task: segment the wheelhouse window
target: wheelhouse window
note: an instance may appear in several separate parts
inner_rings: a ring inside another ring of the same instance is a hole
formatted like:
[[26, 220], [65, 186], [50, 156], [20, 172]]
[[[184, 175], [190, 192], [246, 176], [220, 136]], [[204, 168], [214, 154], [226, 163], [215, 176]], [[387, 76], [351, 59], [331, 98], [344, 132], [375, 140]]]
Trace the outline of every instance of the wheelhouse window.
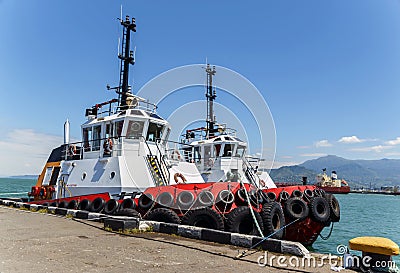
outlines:
[[246, 147], [241, 145], [240, 144], [237, 148], [235, 156], [238, 157], [243, 157], [244, 153], [245, 153]]
[[136, 121], [130, 120], [128, 124], [127, 134], [127, 138], [135, 139], [139, 139], [143, 135], [144, 121]]
[[95, 151], [96, 151], [100, 150], [101, 136], [101, 127], [100, 125], [98, 126], [94, 126], [93, 129], [93, 146], [92, 150]]
[[121, 137], [123, 127], [124, 121], [122, 120], [120, 121], [115, 122], [115, 136], [120, 137]]
[[194, 147], [193, 152], [194, 150], [194, 158], [195, 162], [200, 162], [201, 160], [201, 158], [200, 147], [196, 146], [198, 147]]
[[83, 128], [83, 143], [84, 151], [87, 152], [91, 150], [91, 146], [90, 141], [92, 138], [92, 128], [90, 127], [86, 127], [88, 128]]
[[224, 147], [223, 157], [231, 157], [232, 155], [234, 145], [232, 144], [225, 144]]
[[155, 142], [157, 139], [161, 139], [163, 130], [164, 130], [164, 126], [163, 125], [151, 122], [150, 121], [149, 125], [146, 138], [147, 141]]

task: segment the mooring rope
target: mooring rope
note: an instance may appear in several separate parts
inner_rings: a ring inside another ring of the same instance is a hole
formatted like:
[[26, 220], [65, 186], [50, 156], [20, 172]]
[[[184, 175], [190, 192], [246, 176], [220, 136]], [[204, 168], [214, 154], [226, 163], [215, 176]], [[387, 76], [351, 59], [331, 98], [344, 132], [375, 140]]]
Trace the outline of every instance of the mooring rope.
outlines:
[[332, 221], [331, 226], [331, 228], [329, 234], [327, 236], [323, 236], [320, 232], [319, 236], [320, 236], [322, 240], [328, 240], [330, 237], [332, 233], [334, 224]]
[[248, 249], [243, 251], [243, 252], [236, 256], [236, 258], [243, 258], [246, 253], [259, 245], [263, 242], [271, 237], [282, 230], [300, 220], [300, 218], [298, 218], [293, 221], [277, 230], [269, 235], [265, 237], [263, 237], [263, 239], [257, 243], [253, 245]]

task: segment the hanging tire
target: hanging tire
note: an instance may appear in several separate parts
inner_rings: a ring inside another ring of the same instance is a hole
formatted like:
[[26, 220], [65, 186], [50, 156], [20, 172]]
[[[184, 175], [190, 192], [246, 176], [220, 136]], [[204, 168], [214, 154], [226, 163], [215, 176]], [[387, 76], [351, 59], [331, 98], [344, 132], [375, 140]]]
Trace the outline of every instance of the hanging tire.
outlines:
[[224, 189], [219, 192], [217, 198], [216, 203], [222, 203], [228, 205], [232, 204], [234, 202], [235, 198], [233, 193], [229, 190]]
[[105, 203], [104, 199], [99, 197], [95, 199], [94, 199], [92, 203], [90, 205], [90, 209], [89, 207], [90, 212], [93, 212], [98, 213], [102, 211], [104, 207]]
[[279, 195], [279, 199], [281, 202], [284, 201], [288, 200], [290, 197], [289, 193], [287, 191], [283, 190], [284, 191], [281, 191]]
[[291, 219], [293, 220], [298, 219], [300, 219], [300, 221], [304, 219], [308, 216], [309, 212], [309, 207], [308, 209], [307, 203], [298, 197], [293, 197], [289, 199], [284, 203], [284, 211], [287, 216]]
[[68, 209], [75, 209], [73, 210], [77, 209], [78, 205], [78, 204], [77, 200], [72, 200], [68, 203], [67, 208]]
[[304, 192], [303, 197], [305, 197], [305, 199], [310, 200], [314, 197], [314, 192], [310, 189], [305, 189]]
[[237, 202], [238, 200], [240, 204], [247, 204], [247, 200], [245, 191], [247, 190], [243, 188], [241, 188], [236, 192]]
[[120, 209], [134, 209], [136, 208], [136, 204], [132, 198], [127, 198], [123, 200], [120, 205]]
[[144, 219], [154, 221], [168, 223], [180, 224], [180, 219], [177, 214], [173, 211], [167, 208], [157, 208], [153, 210], [152, 210], [146, 215], [145, 215]]
[[164, 207], [171, 208], [174, 203], [174, 198], [172, 194], [168, 192], [164, 192], [162, 193], [156, 197], [156, 202], [160, 205]]
[[[233, 210], [227, 215], [226, 220], [226, 227], [227, 231], [237, 233], [255, 235], [260, 235], [251, 213], [248, 206], [239, 206]], [[253, 210], [256, 220], [261, 230], [263, 230], [263, 223], [262, 218], [259, 213]]]
[[270, 202], [270, 200], [268, 196], [264, 191], [260, 190], [258, 190], [258, 192], [260, 204], [262, 204]]
[[62, 202], [58, 203], [58, 208], [66, 208], [68, 206], [68, 202], [66, 201], [60, 201]]
[[144, 193], [146, 194], [142, 194], [139, 198], [138, 203], [139, 208], [144, 209], [144, 210], [148, 209], [153, 205], [154, 201], [154, 197], [149, 193]]
[[299, 190], [294, 190], [292, 193], [292, 197], [302, 198], [303, 196], [303, 192]]
[[182, 218], [182, 219], [181, 223], [185, 225], [195, 226], [200, 227], [218, 230], [223, 230], [224, 228], [224, 222], [222, 216], [212, 209], [207, 207], [199, 209], [193, 210], [188, 211]]
[[49, 203], [47, 202], [40, 204], [41, 206], [48, 207], [49, 205]]
[[273, 202], [276, 201], [276, 194], [273, 192], [267, 192], [267, 196], [269, 200], [269, 202]]
[[311, 216], [314, 220], [318, 222], [325, 223], [329, 221], [330, 215], [330, 210], [328, 202], [325, 198], [318, 196], [312, 199], [309, 205], [310, 207], [310, 212]]
[[128, 208], [120, 208], [115, 214], [115, 215], [120, 216], [126, 216], [131, 217], [140, 218], [140, 215], [136, 210]]
[[280, 230], [285, 224], [285, 218], [283, 210], [281, 206], [278, 202], [269, 202], [271, 203], [264, 204], [262, 208], [261, 215], [263, 221], [264, 229], [264, 236], [267, 236], [273, 234], [271, 233], [276, 233], [270, 237], [272, 238], [277, 239], [282, 239], [284, 236], [285, 230]]
[[89, 211], [91, 203], [91, 201], [87, 199], [85, 199], [81, 201], [78, 205], [78, 210], [80, 210]]
[[214, 196], [211, 191], [203, 190], [205, 191], [201, 191], [198, 195], [196, 201], [198, 207], [211, 207], [214, 203]]
[[58, 203], [57, 205], [57, 202], [54, 202], [50, 203], [50, 206], [53, 207], [57, 207]]
[[181, 209], [186, 210], [190, 208], [193, 204], [195, 200], [193, 193], [189, 191], [183, 191], [178, 194], [176, 201], [177, 206]]
[[338, 201], [334, 195], [332, 194], [326, 194], [325, 197], [329, 205], [330, 209], [330, 220], [333, 222], [339, 222], [340, 218], [340, 206]]
[[263, 202], [263, 200], [258, 191], [254, 190], [250, 190], [249, 193], [249, 198], [251, 203], [255, 206], [256, 206], [261, 203]]
[[115, 213], [119, 208], [119, 204], [117, 200], [113, 199], [111, 199], [107, 201], [104, 207], [104, 212], [107, 214], [111, 215]]

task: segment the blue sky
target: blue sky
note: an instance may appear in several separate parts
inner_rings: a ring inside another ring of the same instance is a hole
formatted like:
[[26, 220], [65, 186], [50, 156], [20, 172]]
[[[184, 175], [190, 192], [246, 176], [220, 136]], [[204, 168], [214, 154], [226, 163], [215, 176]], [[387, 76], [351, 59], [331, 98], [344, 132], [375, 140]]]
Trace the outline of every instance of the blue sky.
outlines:
[[268, 104], [275, 122], [277, 138], [277, 165], [297, 163], [326, 154], [334, 154], [348, 158], [400, 158], [400, 120], [400, 2], [394, 0], [282, 1], [257, 1], [232, 3], [227, 1], [90, 1], [0, 0], [0, 91], [1, 97], [0, 120], [0, 161], [0, 175], [38, 173], [47, 157], [51, 146], [59, 145], [62, 140], [63, 124], [66, 118], [70, 119], [72, 137], [80, 139], [80, 125], [84, 120], [84, 109], [96, 103], [112, 98], [113, 94], [105, 90], [106, 84], [115, 85], [118, 79], [117, 46], [120, 29], [116, 19], [123, 3], [124, 13], [136, 17], [138, 26], [135, 40], [137, 61], [133, 70], [136, 91], [149, 80], [167, 70], [181, 65], [204, 63], [206, 57], [211, 63], [232, 69], [249, 79], [261, 92]]

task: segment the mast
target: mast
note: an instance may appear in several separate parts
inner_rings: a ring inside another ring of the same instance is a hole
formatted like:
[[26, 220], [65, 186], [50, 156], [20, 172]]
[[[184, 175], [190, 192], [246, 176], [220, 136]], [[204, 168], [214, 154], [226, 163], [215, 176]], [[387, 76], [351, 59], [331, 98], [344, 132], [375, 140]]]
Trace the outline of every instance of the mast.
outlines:
[[133, 65], [135, 63], [133, 51], [130, 50], [130, 45], [131, 31], [136, 33], [136, 27], [135, 18], [129, 19], [129, 16], [126, 16], [125, 21], [122, 19], [120, 19], [120, 22], [123, 27], [122, 43], [121, 47], [122, 51], [118, 56], [119, 59], [121, 59], [120, 76], [120, 82], [117, 93], [119, 94], [118, 102], [119, 100], [119, 106], [121, 110], [127, 110], [127, 97], [130, 92], [129, 79], [129, 65]]
[[211, 67], [208, 63], [207, 66], [205, 70], [207, 74], [207, 89], [206, 93], [207, 103], [207, 121], [206, 119], [207, 126], [206, 131], [207, 135], [207, 139], [213, 136], [215, 131], [214, 128], [215, 123], [214, 108], [214, 104], [213, 104], [216, 97], [216, 91], [212, 84], [213, 77], [216, 73], [215, 66]]

